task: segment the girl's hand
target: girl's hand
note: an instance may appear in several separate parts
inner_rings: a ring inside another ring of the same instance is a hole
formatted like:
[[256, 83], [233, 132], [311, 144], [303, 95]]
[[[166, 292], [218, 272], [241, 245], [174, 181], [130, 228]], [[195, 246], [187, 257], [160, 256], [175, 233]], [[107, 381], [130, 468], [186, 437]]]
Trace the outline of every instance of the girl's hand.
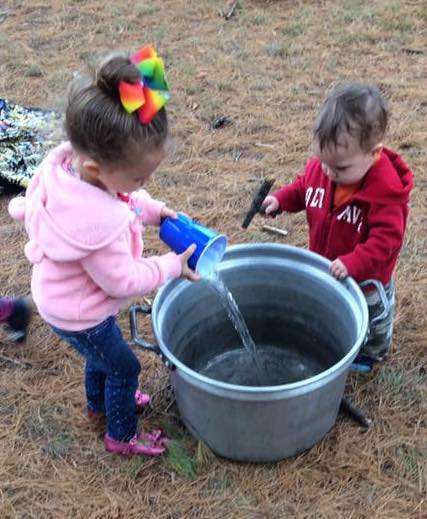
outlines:
[[196, 250], [196, 244], [192, 244], [182, 253], [177, 256], [181, 259], [182, 269], [181, 277], [182, 277], [191, 281], [199, 281], [201, 276], [189, 268], [188, 264], [188, 260]]
[[264, 200], [262, 206], [263, 211], [265, 216], [270, 218], [274, 216], [277, 212], [279, 208], [279, 202], [277, 198], [271, 195], [268, 195]]
[[347, 269], [346, 267], [340, 259], [335, 259], [332, 263], [330, 267], [330, 271], [331, 273], [336, 279], [341, 280], [345, 279], [349, 274]]
[[160, 216], [161, 220], [168, 217], [175, 219], [177, 218], [177, 212], [169, 208], [165, 205], [166, 206], [163, 206], [160, 212]]

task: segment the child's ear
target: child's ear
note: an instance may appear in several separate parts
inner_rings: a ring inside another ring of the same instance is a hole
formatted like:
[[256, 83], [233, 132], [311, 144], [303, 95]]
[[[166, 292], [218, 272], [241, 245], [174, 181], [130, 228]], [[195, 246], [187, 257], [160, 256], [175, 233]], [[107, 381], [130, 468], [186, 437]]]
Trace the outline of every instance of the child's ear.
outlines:
[[101, 171], [98, 162], [95, 161], [91, 159], [87, 159], [83, 161], [83, 167], [88, 174], [92, 177], [96, 179], [100, 176]]

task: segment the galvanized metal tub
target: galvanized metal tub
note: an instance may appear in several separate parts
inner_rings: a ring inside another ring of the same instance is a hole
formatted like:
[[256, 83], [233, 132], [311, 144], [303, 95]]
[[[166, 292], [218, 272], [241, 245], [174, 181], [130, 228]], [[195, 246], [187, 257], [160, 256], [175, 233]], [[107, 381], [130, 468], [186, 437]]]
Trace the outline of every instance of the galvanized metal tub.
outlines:
[[283, 385], [260, 387], [235, 385], [205, 377], [196, 368], [211, 357], [236, 346], [239, 340], [220, 302], [205, 284], [176, 280], [167, 283], [156, 295], [152, 308], [152, 326], [157, 345], [149, 344], [137, 332], [137, 313], [149, 311], [140, 305], [131, 310], [132, 334], [136, 343], [161, 355], [169, 369], [181, 418], [191, 434], [204, 442], [218, 455], [239, 461], [269, 462], [295, 455], [309, 448], [319, 441], [335, 423], [350, 366], [367, 335], [368, 315], [366, 300], [355, 280], [336, 281], [329, 273], [329, 261], [304, 249], [281, 244], [248, 244], [229, 247], [218, 268], [219, 274], [233, 294], [257, 344], [268, 342], [280, 346], [291, 329], [303, 334], [305, 340], [297, 342], [311, 354], [322, 357], [326, 369], [311, 378]]

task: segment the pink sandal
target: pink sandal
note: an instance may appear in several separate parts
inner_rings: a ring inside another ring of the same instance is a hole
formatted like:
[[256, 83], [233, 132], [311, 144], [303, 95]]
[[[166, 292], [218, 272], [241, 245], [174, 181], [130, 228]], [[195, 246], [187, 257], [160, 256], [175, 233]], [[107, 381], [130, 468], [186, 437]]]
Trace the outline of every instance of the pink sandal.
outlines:
[[144, 441], [151, 442], [158, 446], [167, 448], [170, 441], [161, 429], [155, 429], [151, 433], [143, 431], [143, 430], [138, 433], [138, 438]]
[[137, 433], [129, 442], [122, 442], [114, 439], [106, 435], [104, 439], [104, 444], [107, 451], [110, 452], [127, 456], [137, 455], [152, 456], [158, 456], [162, 454], [166, 451], [168, 439], [164, 436], [162, 431], [156, 430], [151, 433], [143, 431]]
[[151, 396], [148, 394], [141, 392], [138, 388], [135, 393], [136, 413], [137, 414], [141, 414], [146, 407], [150, 404], [151, 400]]
[[[135, 413], [140, 415], [146, 407], [150, 404], [151, 400], [151, 395], [144, 393], [137, 389], [135, 393], [135, 402], [136, 406]], [[95, 410], [87, 409], [87, 416], [90, 418], [97, 418], [105, 416], [105, 413]]]

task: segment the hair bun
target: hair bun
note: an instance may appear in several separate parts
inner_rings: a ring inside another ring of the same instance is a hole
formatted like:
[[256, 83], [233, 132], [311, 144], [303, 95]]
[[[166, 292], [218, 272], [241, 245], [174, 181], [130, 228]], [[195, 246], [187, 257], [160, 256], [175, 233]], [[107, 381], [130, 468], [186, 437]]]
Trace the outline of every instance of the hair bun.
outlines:
[[118, 97], [118, 90], [119, 82], [123, 80], [130, 83], [136, 83], [139, 79], [140, 75], [136, 67], [130, 61], [127, 55], [115, 53], [107, 57], [101, 64], [96, 73], [96, 85], [101, 91], [110, 96], [114, 97]]

